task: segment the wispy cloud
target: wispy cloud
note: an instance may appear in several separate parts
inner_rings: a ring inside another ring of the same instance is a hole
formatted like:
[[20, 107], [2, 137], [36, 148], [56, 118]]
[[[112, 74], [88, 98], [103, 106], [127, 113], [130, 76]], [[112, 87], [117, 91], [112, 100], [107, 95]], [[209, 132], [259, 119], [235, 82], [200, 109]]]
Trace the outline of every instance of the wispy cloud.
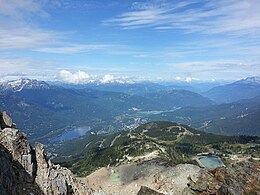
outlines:
[[104, 50], [109, 48], [113, 46], [109, 45], [101, 44], [92, 44], [88, 45], [84, 44], [72, 44], [67, 46], [53, 47], [49, 47], [36, 49], [36, 51], [38, 51], [48, 53], [66, 54], [70, 54], [86, 52], [98, 50]]
[[178, 3], [170, 1], [165, 1], [155, 0], [153, 1], [147, 1], [143, 3], [138, 3], [138, 6], [133, 6], [132, 11], [126, 12], [114, 18], [104, 21], [104, 24], [119, 26], [125, 29], [131, 29], [151, 27], [158, 30], [178, 29], [183, 30], [189, 33], [194, 32], [198, 32], [210, 34], [221, 33], [236, 33], [243, 34], [252, 33], [260, 30], [260, 7], [260, 2], [256, 0], [247, 0], [249, 1], [241, 0], [228, 0], [208, 1], [208, 0], [199, 2], [197, 1], [188, 1], [188, 0]]
[[109, 47], [109, 45], [103, 44], [96, 44], [74, 43], [70, 41], [70, 36], [74, 35], [74, 32], [63, 32], [51, 30], [47, 30], [40, 27], [33, 22], [35, 18], [42, 20], [49, 19], [50, 16], [47, 11], [43, 10], [47, 3], [51, 3], [59, 6], [61, 2], [57, 1], [44, 1], [22, 0], [17, 1], [15, 0], [0, 0], [0, 44], [0, 51], [6, 51], [20, 49], [24, 49], [46, 53], [66, 54], [70, 54], [94, 51], [97, 50], [103, 50]]
[[11, 73], [15, 71], [16, 72], [24, 73], [24, 71], [30, 72], [34, 71], [38, 71], [40, 72], [44, 66], [45, 71], [47, 71], [50, 69], [54, 70], [53, 69], [54, 67], [58, 67], [57, 64], [58, 66], [57, 62], [48, 60], [34, 60], [30, 58], [17, 58], [11, 57], [13, 58], [0, 58], [0, 66], [1, 72], [4, 72]]
[[47, 60], [36, 60], [28, 58], [17, 58], [11, 57], [13, 58], [0, 58], [0, 80], [8, 80], [15, 79], [23, 77], [34, 78], [46, 80], [50, 80], [54, 79], [54, 73], [59, 71], [57, 69], [59, 66], [58, 62]]
[[179, 63], [173, 63], [168, 65], [172, 70], [173, 71], [184, 74], [189, 74], [199, 78], [203, 80], [205, 75], [207, 79], [210, 75], [211, 77], [212, 78], [229, 78], [231, 74], [233, 79], [246, 77], [249, 75], [255, 75], [256, 72], [260, 72], [260, 64], [258, 61], [236, 60], [214, 60], [210, 61], [204, 60], [206, 61], [190, 61]]
[[48, 17], [49, 15], [42, 7], [42, 3], [45, 1], [23, 0], [18, 0], [20, 1], [14, 0], [0, 0], [0, 17], [3, 18], [8, 19], [6, 20], [10, 21], [10, 19], [15, 20], [21, 22], [28, 19], [28, 17], [38, 15], [36, 16], [43, 17]]
[[53, 45], [56, 42], [58, 42], [58, 38], [61, 33], [60, 34], [55, 32], [40, 30], [42, 29], [36, 29], [28, 27], [24, 27], [22, 28], [17, 28], [19, 29], [11, 28], [4, 28], [0, 29], [0, 51], [3, 51], [15, 49], [33, 49], [40, 48], [46, 46], [50, 44], [50, 41]]

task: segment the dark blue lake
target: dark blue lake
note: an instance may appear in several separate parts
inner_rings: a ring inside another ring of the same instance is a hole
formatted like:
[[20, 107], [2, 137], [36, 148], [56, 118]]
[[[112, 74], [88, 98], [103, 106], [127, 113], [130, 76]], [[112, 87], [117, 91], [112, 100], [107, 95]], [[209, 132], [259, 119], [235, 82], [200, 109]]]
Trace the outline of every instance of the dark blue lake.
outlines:
[[51, 138], [51, 142], [58, 142], [70, 140], [83, 136], [87, 134], [87, 132], [91, 130], [91, 128], [87, 126], [88, 127], [81, 127], [73, 129], [66, 131], [63, 133], [52, 139]]

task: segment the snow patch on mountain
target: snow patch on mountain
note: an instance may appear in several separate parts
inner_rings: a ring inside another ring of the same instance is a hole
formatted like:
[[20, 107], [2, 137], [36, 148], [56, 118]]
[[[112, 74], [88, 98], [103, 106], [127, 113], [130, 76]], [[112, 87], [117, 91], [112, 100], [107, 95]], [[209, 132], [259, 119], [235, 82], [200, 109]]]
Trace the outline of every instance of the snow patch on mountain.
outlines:
[[240, 84], [242, 83], [243, 84], [256, 84], [260, 85], [260, 77], [258, 76], [254, 76], [256, 77], [248, 77], [244, 79], [240, 80], [235, 83]]
[[27, 79], [20, 79], [16, 80], [8, 81], [0, 83], [0, 89], [5, 90], [9, 90], [18, 92], [23, 90], [24, 89], [49, 89], [50, 87], [46, 82], [42, 81]]

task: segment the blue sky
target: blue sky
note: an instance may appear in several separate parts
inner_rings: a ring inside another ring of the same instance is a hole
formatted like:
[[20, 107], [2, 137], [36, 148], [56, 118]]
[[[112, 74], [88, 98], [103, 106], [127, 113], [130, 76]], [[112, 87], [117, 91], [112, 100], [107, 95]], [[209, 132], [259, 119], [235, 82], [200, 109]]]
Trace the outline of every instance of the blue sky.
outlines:
[[7, 0], [0, 0], [0, 74], [3, 79], [22, 76], [44, 79], [57, 79], [62, 81], [79, 83], [99, 79], [106, 81], [134, 79], [135, 80], [183, 80], [189, 82], [195, 80], [233, 80], [260, 74], [260, 0], [220, 0], [216, 1], [206, 0], [185, 0], [181, 1], [155, 0], [140, 1], [122, 0]]

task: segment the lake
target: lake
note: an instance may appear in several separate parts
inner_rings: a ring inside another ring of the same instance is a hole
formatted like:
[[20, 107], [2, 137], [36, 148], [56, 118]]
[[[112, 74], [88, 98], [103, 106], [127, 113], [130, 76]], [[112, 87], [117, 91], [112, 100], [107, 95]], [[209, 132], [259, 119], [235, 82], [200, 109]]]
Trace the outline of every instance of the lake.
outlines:
[[84, 127], [81, 127], [72, 129], [64, 132], [51, 140], [51, 142], [58, 142], [70, 140], [86, 135], [89, 130], [90, 132], [91, 128], [88, 126]]
[[210, 169], [213, 169], [217, 167], [223, 167], [225, 166], [222, 161], [218, 156], [210, 155], [208, 156], [202, 156], [197, 158], [197, 160], [200, 166]]
[[161, 110], [147, 111], [138, 111], [137, 114], [146, 115], [156, 115], [164, 113], [171, 112], [178, 110], [180, 108], [176, 108], [171, 110], [167, 110], [159, 111]]

